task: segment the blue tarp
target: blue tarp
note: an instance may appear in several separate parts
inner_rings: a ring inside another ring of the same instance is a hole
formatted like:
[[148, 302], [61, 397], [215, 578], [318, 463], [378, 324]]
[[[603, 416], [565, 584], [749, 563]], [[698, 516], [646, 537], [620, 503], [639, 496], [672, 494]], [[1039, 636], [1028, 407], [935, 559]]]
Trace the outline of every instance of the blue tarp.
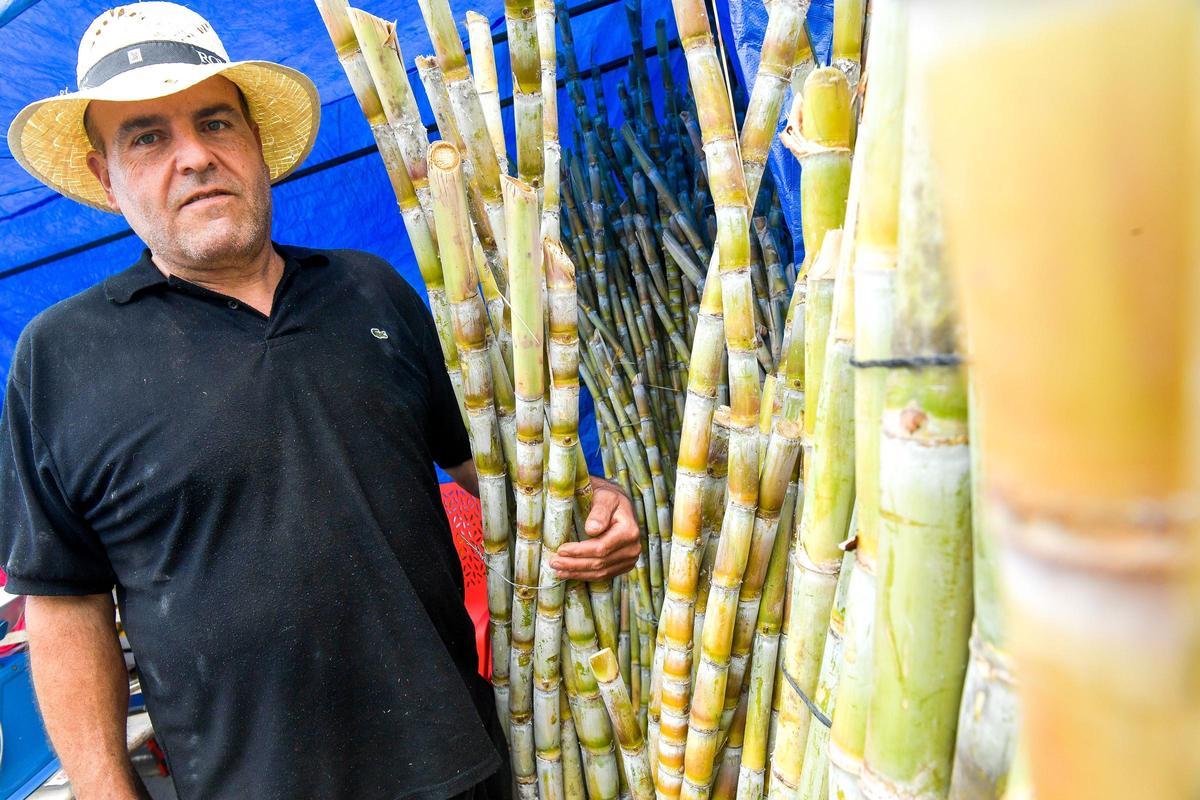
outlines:
[[[214, 24], [232, 58], [257, 58], [279, 62], [307, 73], [319, 87], [323, 120], [315, 147], [298, 174], [275, 188], [274, 239], [314, 247], [359, 248], [384, 256], [422, 293], [422, 284], [381, 161], [313, 3], [302, 0], [263, 0], [251, 4], [195, 0], [187, 4]], [[84, 289], [135, 261], [143, 247], [120, 217], [95, 211], [56, 194], [25, 173], [0, 141], [0, 353], [0, 379], [4, 378], [19, 331], [43, 308]], [[0, 2], [12, 21], [0, 28], [0, 52], [6, 53], [0, 89], [0, 124], [5, 129], [21, 107], [30, 101], [75, 87], [76, 43], [94, 17], [114, 3], [97, 0], [42, 0], [35, 2]], [[609, 112], [615, 121], [619, 113], [616, 90], [630, 52], [624, 4], [619, 0], [569, 0], [580, 69], [608, 64], [604, 77]], [[760, 0], [715, 0], [725, 46], [731, 50], [738, 80], [752, 79], [767, 15]], [[414, 0], [358, 0], [367, 11], [398, 21], [398, 40], [406, 63], [432, 49]], [[686, 74], [669, 3], [643, 2], [644, 43], [653, 46], [655, 21], [665, 18], [677, 83], [685, 86]], [[820, 54], [827, 56], [833, 0], [813, 0], [810, 21]], [[796, 162], [776, 148], [770, 164], [784, 186], [798, 187]], [[504, 30], [502, 1], [484, 0], [469, 5], [492, 20], [496, 33]], [[501, 98], [511, 96], [506, 44], [496, 45]], [[564, 91], [559, 100], [563, 147], [572, 146], [571, 107]], [[783, 206], [799, 241], [798, 191], [784, 191]], [[658, 87], [658, 59], [647, 59], [653, 86]], [[451, 0], [456, 19], [462, 20], [468, 3]], [[422, 104], [425, 97], [413, 70], [414, 89]], [[511, 107], [506, 107], [506, 129], [512, 132]], [[432, 123], [432, 114], [424, 107], [424, 120]]]

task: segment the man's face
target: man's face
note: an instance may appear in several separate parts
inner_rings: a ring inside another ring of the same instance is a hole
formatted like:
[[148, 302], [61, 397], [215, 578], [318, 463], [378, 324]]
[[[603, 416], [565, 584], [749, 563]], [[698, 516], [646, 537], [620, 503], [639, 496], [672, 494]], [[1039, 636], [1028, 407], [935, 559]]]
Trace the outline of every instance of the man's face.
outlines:
[[104, 150], [90, 152], [87, 163], [106, 191], [110, 207], [122, 214], [155, 255], [196, 270], [256, 253], [270, 233], [271, 200], [268, 169], [263, 159], [257, 126], [244, 115], [236, 85], [217, 75], [179, 93], [158, 99], [134, 102], [91, 101], [88, 111], [89, 130]]

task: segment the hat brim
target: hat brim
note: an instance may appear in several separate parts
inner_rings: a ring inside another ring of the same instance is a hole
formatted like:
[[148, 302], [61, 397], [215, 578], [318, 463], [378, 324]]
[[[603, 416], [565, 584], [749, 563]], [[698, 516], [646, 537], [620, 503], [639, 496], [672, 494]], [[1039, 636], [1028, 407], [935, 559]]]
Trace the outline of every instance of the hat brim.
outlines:
[[260, 60], [204, 65], [151, 65], [126, 72], [93, 89], [65, 94], [31, 103], [18, 114], [8, 129], [8, 146], [15, 159], [34, 177], [59, 192], [86, 205], [112, 214], [103, 189], [86, 164], [87, 154], [93, 150], [83, 125], [84, 111], [92, 100], [121, 101], [145, 101], [175, 94], [219, 74], [240, 86], [259, 130], [264, 158], [273, 184], [288, 175], [307, 157], [315, 141], [320, 119], [320, 100], [315, 86], [303, 73], [285, 66]]

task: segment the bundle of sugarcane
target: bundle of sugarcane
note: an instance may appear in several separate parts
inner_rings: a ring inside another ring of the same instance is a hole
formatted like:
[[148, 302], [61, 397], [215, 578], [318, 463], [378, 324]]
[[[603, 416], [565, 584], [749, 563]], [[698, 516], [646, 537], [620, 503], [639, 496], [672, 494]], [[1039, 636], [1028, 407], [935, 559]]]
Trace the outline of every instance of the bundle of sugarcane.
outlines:
[[[690, 95], [672, 80], [666, 22], [658, 20], [654, 49], [643, 48], [640, 2], [625, 3], [634, 51], [611, 104], [599, 69], [591, 69], [589, 98], [563, 0], [506, 2], [516, 130], [515, 178], [510, 176], [487, 20], [470, 16], [472, 62], [469, 66], [447, 0], [420, 0], [436, 55], [415, 60], [443, 141], [429, 148], [390, 25], [335, 0], [318, 1], [383, 155], [430, 294], [449, 372], [455, 371], [481, 482], [495, 694], [511, 747], [515, 785], [522, 798], [708, 797], [823, 796], [828, 786], [857, 784], [858, 762], [839, 771], [839, 754], [867, 751], [866, 772], [878, 784], [904, 780], [910, 763], [928, 764], [940, 781], [954, 738], [954, 719], [938, 728], [937, 763], [911, 760], [889, 727], [919, 727], [892, 708], [894, 675], [870, 665], [884, 603], [910, 604], [914, 563], [942, 581], [958, 627], [943, 643], [962, 663], [922, 673], [957, 716], [971, 606], [961, 496], [915, 498], [906, 457], [954, 462], [946, 485], [966, 480], [963, 407], [925, 402], [964, 387], [960, 369], [853, 371], [853, 362], [890, 356], [890, 284], [895, 273], [900, 143], [922, 143], [900, 127], [905, 65], [899, 0], [876, 3], [877, 78], [862, 135], [864, 157], [852, 161], [862, 80], [865, 3], [838, 0], [833, 67], [818, 67], [806, 31], [807, 0], [774, 0], [752, 91], [728, 85], [707, 10], [700, 0], [674, 0], [675, 22], [688, 66]], [[595, 401], [604, 471], [629, 492], [645, 545], [633, 572], [613, 581], [560, 583], [549, 564], [558, 546], [582, 532], [592, 485], [577, 437], [579, 384]], [[778, 195], [764, 167], [786, 92], [799, 88], [788, 143], [802, 160], [804, 261], [795, 265]], [[937, 286], [944, 297], [924, 160], [909, 158], [908, 297]], [[952, 351], [940, 301], [934, 326], [912, 301], [899, 329], [914, 356], [929, 348]], [[925, 556], [903, 520], [936, 520], [958, 547], [946, 563]], [[559, 154], [555, 27], [560, 34], [575, 148]], [[909, 629], [927, 637], [941, 620], [915, 603]], [[874, 575], [899, 569], [899, 589], [876, 602]], [[949, 450], [925, 453], [923, 434], [953, 428]], [[658, 56], [662, 101], [656, 109], [647, 58]], [[877, 466], [881, 427], [896, 451]], [[879, 529], [882, 515], [898, 528], [889, 539]]]
[[[1195, 501], [1200, 486], [1195, 469], [1197, 242], [1200, 131], [1192, 97], [1200, 84], [1200, 13], [1187, 0], [1064, 5], [1051, 14], [999, 3], [973, 4], [966, 19], [971, 47], [948, 47], [927, 72], [935, 157], [940, 161], [950, 254], [966, 313], [974, 380], [981, 406], [988, 516], [997, 530], [1007, 616], [1004, 634], [1014, 656], [1032, 794], [1045, 798], [1192, 797], [1200, 786], [1200, 694], [1197, 689], [1200, 624], [1196, 566]], [[1056, 91], [1046, 94], [1032, 90], [1046, 73], [1055, 75]], [[1120, 46], [1127, 63], [1114, 65], [1102, 54]], [[1116, 121], [1110, 128], [1093, 124], [1100, 113]], [[990, 155], [977, 158], [985, 141]]]

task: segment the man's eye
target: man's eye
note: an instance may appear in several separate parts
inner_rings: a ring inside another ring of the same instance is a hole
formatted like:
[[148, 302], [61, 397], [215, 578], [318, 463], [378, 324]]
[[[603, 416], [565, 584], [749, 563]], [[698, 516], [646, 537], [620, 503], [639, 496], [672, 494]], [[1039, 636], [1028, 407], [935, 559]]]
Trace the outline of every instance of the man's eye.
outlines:
[[154, 133], [145, 133], [138, 136], [134, 139], [134, 144], [143, 146], [152, 144], [157, 140], [158, 134]]
[[226, 121], [213, 119], [215, 120], [210, 120], [204, 123], [205, 128], [210, 131], [215, 131], [224, 129], [230, 127], [230, 124]]

